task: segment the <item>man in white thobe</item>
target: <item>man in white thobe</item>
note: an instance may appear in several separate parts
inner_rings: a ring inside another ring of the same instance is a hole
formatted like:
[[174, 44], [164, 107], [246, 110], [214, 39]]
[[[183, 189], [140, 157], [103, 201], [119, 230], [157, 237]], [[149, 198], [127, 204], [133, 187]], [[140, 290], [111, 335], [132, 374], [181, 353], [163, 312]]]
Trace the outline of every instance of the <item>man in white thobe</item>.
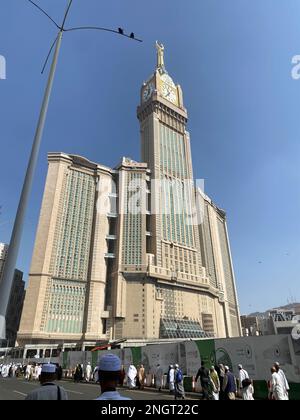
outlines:
[[85, 376], [86, 383], [87, 382], [89, 382], [91, 377], [92, 368], [89, 361], [86, 367]]
[[169, 366], [168, 379], [170, 393], [174, 393], [175, 387], [175, 383], [174, 385], [175, 379], [175, 371], [173, 365], [171, 365]]
[[131, 364], [128, 369], [127, 375], [128, 379], [128, 386], [131, 390], [132, 389], [136, 387], [136, 382], [137, 370], [133, 364]]
[[35, 365], [34, 370], [34, 375], [33, 375], [35, 380], [39, 380], [39, 366], [37, 365]]
[[26, 367], [25, 379], [29, 381], [30, 380], [31, 380], [32, 371], [32, 367], [29, 363]]
[[40, 378], [40, 377], [42, 370], [42, 365], [40, 365], [38, 366], [37, 377], [38, 381]]
[[271, 378], [270, 386], [270, 390], [274, 399], [277, 400], [285, 400], [287, 399], [284, 385], [283, 384], [281, 376], [277, 373], [275, 367], [272, 367], [271, 370], [272, 375]]
[[9, 369], [8, 365], [3, 365], [2, 368], [2, 376], [3, 378], [7, 378], [8, 376]]
[[240, 393], [244, 400], [243, 384], [242, 385], [243, 380], [248, 379], [249, 379], [249, 377], [248, 372], [244, 369], [243, 368], [241, 364], [238, 365], [239, 375], [239, 387]]
[[279, 363], [277, 361], [274, 365], [276, 371], [279, 375], [283, 386], [286, 398], [284, 399], [288, 400], [289, 398], [288, 394], [289, 390], [289, 385], [284, 372], [280, 367]]

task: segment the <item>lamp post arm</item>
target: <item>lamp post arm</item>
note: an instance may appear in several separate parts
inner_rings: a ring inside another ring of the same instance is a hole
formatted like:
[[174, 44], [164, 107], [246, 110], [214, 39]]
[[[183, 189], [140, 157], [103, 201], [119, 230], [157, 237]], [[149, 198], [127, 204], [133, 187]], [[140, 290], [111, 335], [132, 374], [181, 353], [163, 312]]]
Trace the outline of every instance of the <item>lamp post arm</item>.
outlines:
[[29, 2], [37, 8], [52, 21], [58, 29], [60, 29], [59, 25], [55, 22], [53, 18], [51, 18], [51, 16], [44, 10], [34, 2], [32, 0], [28, 0]]
[[66, 32], [78, 30], [98, 30], [110, 32], [126, 37], [139, 42], [143, 42], [142, 40], [131, 36], [126, 34], [123, 34], [118, 31], [112, 29], [100, 27], [92, 26], [84, 26], [80, 27], [76, 27], [65, 29], [63, 29], [65, 33]]
[[62, 24], [60, 28], [62, 30], [64, 30], [64, 25], [66, 21], [70, 8], [72, 4], [73, 0], [69, 0], [65, 14], [63, 20]]

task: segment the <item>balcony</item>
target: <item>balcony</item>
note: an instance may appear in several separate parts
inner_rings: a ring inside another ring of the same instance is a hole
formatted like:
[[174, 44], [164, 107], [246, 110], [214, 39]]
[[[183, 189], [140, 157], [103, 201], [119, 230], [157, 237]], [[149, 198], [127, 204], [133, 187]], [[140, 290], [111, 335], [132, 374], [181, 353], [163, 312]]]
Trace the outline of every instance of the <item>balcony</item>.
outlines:
[[107, 217], [112, 218], [117, 218], [118, 216], [118, 214], [117, 213], [109, 212], [108, 214], [107, 212]]
[[108, 234], [110, 235], [106, 235], [106, 239], [109, 240], [116, 240], [117, 238], [117, 236], [116, 235]]

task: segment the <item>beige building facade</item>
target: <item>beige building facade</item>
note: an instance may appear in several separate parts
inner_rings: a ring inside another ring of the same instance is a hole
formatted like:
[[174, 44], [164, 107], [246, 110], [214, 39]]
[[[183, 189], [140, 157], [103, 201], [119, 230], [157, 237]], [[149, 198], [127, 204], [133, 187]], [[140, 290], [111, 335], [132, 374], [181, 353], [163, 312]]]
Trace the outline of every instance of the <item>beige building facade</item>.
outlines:
[[49, 166], [30, 272], [28, 288], [18, 337], [19, 343], [55, 341], [59, 340], [93, 342], [116, 339], [142, 339], [240, 336], [241, 330], [237, 296], [225, 215], [200, 189], [194, 187], [189, 133], [186, 129], [188, 115], [183, 103], [182, 87], [175, 84], [165, 69], [163, 46], [157, 43], [157, 69], [142, 86], [137, 115], [140, 122], [141, 144], [141, 163], [124, 157], [119, 165], [112, 169], [78, 156], [61, 153], [48, 153]]

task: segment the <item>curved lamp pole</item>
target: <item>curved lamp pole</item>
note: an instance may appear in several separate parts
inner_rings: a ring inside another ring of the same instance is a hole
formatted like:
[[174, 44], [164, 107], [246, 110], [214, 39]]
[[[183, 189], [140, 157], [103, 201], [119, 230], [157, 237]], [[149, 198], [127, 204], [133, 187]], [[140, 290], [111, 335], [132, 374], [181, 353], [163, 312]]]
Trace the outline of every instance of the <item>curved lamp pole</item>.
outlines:
[[106, 31], [115, 33], [119, 35], [127, 37], [133, 40], [141, 42], [141, 40], [136, 38], [133, 33], [126, 35], [121, 27], [116, 30], [91, 26], [65, 29], [65, 23], [71, 7], [73, 0], [68, 0], [67, 7], [63, 19], [62, 24], [58, 25], [44, 10], [31, 0], [28, 0], [53, 22], [59, 30], [56, 38], [51, 47], [42, 70], [43, 72], [52, 51], [55, 45], [55, 49], [41, 108], [34, 139], [25, 177], [22, 190], [16, 215], [2, 278], [0, 285], [0, 340], [6, 338], [6, 314], [10, 296], [13, 280], [21, 239], [25, 216], [33, 181], [34, 174], [36, 167], [41, 141], [45, 123], [50, 96], [51, 92], [61, 44], [63, 33], [77, 30], [92, 29]]

